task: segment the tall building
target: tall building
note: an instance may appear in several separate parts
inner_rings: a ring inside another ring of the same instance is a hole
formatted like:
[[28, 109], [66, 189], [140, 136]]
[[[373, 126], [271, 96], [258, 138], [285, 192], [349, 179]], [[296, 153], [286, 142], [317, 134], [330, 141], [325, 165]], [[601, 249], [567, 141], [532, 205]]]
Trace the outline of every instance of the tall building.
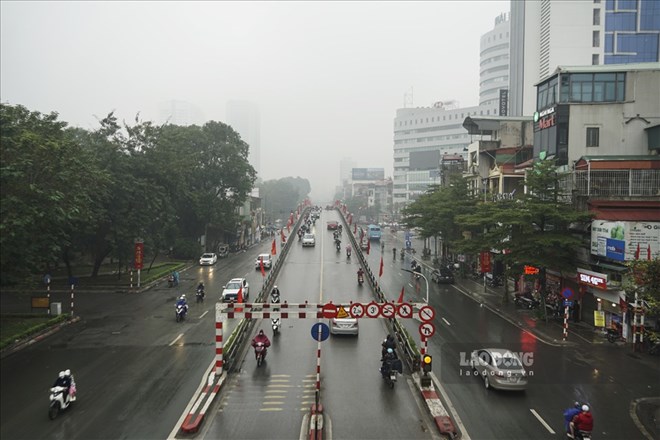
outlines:
[[536, 99], [535, 84], [547, 78], [560, 65], [578, 66], [658, 61], [660, 26], [660, 3], [656, 0], [580, 0], [573, 1], [551, 0], [535, 1], [511, 1], [511, 28], [509, 114], [515, 116], [530, 115], [535, 111]]
[[605, 64], [652, 62], [660, 61], [660, 3], [656, 0], [607, 0], [605, 8]]
[[180, 100], [169, 100], [171, 101], [162, 102], [159, 106], [159, 114], [161, 123], [166, 123], [181, 126], [187, 126], [195, 124], [203, 125], [204, 121], [204, 117], [199, 108], [189, 102]]
[[[500, 100], [500, 94], [507, 96], [509, 85], [509, 54], [510, 28], [509, 13], [503, 13], [495, 19], [495, 25], [493, 29], [481, 36], [480, 45], [480, 73], [479, 96], [479, 105], [487, 107], [499, 106]], [[506, 111], [500, 111], [499, 114], [506, 115]]]
[[261, 178], [260, 130], [260, 115], [258, 107], [255, 103], [248, 101], [238, 101], [229, 101], [227, 104], [227, 122], [232, 128], [240, 134], [242, 140], [246, 142], [249, 146], [249, 162], [257, 172], [257, 176]]

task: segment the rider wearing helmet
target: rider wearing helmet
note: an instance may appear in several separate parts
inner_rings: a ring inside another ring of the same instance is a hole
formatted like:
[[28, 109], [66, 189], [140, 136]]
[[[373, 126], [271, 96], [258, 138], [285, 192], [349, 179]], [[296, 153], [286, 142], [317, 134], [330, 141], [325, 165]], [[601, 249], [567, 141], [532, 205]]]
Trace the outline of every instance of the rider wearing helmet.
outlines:
[[62, 371], [58, 372], [58, 377], [52, 387], [63, 387], [66, 389], [63, 391], [65, 402], [69, 397], [69, 390], [71, 385], [71, 381], [70, 370]]
[[279, 303], [280, 301], [280, 292], [277, 286], [278, 285], [274, 285], [270, 295], [271, 295], [271, 303]]
[[570, 424], [571, 434], [575, 439], [575, 433], [581, 431], [591, 432], [593, 429], [593, 418], [588, 405], [582, 405], [581, 412], [574, 416], [574, 417]]
[[[252, 347], [257, 347], [255, 346], [259, 343], [263, 343], [266, 348], [268, 348], [271, 344], [268, 338], [262, 329], [260, 329], [258, 333], [253, 339], [251, 343]], [[256, 351], [255, 350], [255, 359], [257, 355]]]
[[182, 294], [179, 298], [176, 303], [176, 306], [180, 306], [179, 305], [183, 306], [186, 312], [187, 312], [188, 307], [185, 294]]
[[387, 348], [386, 352], [382, 360], [381, 372], [384, 378], [385, 377], [390, 374], [389, 373], [391, 369], [392, 363], [396, 358], [396, 354], [392, 348]]

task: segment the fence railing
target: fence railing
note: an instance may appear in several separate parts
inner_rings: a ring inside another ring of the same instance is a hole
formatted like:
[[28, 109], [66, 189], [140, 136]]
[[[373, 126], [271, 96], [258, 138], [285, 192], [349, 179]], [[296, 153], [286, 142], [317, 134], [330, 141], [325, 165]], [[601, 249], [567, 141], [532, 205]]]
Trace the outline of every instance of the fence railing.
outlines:
[[628, 170], [593, 170], [575, 171], [573, 180], [577, 196], [613, 196], [628, 197], [651, 196], [660, 196], [660, 170], [643, 170], [632, 169]]

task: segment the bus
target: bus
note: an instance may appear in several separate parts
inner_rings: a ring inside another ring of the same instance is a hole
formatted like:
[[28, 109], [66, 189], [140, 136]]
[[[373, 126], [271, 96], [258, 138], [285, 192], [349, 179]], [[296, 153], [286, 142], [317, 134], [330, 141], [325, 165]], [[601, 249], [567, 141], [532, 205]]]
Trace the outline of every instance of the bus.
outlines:
[[370, 224], [367, 228], [367, 235], [370, 241], [371, 240], [380, 240], [381, 238], [381, 230], [380, 226], [374, 224]]

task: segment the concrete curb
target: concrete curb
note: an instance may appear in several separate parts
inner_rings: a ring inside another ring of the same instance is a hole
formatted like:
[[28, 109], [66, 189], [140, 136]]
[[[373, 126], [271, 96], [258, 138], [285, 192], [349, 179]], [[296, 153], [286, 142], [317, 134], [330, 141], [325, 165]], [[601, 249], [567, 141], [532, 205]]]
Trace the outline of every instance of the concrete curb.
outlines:
[[38, 342], [55, 333], [66, 326], [77, 322], [81, 320], [81, 316], [76, 316], [71, 319], [45, 329], [26, 339], [9, 346], [0, 352], [0, 360], [31, 345]]
[[204, 419], [206, 411], [214, 400], [226, 378], [226, 373], [224, 373], [218, 378], [215, 377], [215, 369], [210, 374], [206, 385], [196, 400], [189, 413], [184, 420], [181, 426], [181, 430], [185, 433], [196, 433]]
[[422, 386], [421, 381], [421, 377], [417, 374], [413, 372], [413, 378], [430, 413], [433, 418], [437, 428], [440, 433], [449, 437], [450, 438], [458, 438], [459, 433], [450, 414], [445, 407], [440, 397], [435, 390], [435, 386], [432, 380], [429, 387]]

